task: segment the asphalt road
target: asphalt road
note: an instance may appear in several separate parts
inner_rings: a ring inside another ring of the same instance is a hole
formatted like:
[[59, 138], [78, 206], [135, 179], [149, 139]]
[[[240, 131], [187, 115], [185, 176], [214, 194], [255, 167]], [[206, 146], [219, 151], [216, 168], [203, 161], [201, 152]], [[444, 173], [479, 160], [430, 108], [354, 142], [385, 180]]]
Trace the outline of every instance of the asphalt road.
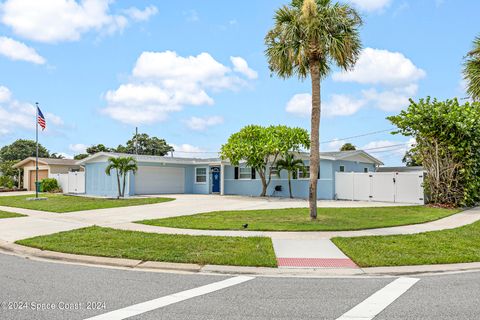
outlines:
[[[230, 284], [235, 277], [133, 271], [37, 261], [0, 254], [0, 319], [85, 319], [117, 310], [115, 314], [109, 314], [103, 319], [124, 319], [127, 311], [138, 312], [131, 319], [222, 319], [337, 319], [356, 306], [365, 304], [365, 300], [397, 279], [393, 278], [347, 278], [341, 279], [323, 278], [272, 278], [264, 277], [250, 278], [240, 277], [239, 283]], [[420, 279], [377, 315], [374, 319], [480, 319], [480, 272], [449, 275], [415, 277]], [[382, 300], [386, 294], [382, 291], [375, 298]], [[149, 303], [130, 308], [145, 301]], [[225, 288], [217, 289], [223, 284]]]

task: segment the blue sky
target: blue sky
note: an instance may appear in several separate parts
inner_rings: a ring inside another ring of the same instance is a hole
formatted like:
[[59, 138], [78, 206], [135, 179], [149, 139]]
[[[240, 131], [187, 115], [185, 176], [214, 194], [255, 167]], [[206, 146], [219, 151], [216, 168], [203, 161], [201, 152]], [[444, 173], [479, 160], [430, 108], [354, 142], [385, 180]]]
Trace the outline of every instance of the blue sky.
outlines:
[[[82, 152], [85, 146], [100, 143], [112, 146], [127, 142], [138, 125], [140, 131], [163, 138], [176, 147], [178, 156], [212, 156], [232, 133], [249, 124], [282, 124], [309, 128], [308, 106], [310, 83], [295, 79], [283, 80], [271, 76], [264, 55], [264, 36], [271, 26], [274, 10], [289, 2], [272, 0], [227, 2], [218, 0], [192, 1], [170, 1], [42, 0], [0, 0], [0, 116], [3, 121], [0, 130], [0, 146], [20, 138], [35, 139], [33, 105], [37, 100], [47, 118], [48, 130], [40, 134], [40, 142], [52, 151], [70, 155]], [[321, 142], [392, 128], [385, 117], [397, 113], [408, 104], [408, 97], [419, 98], [428, 95], [442, 99], [465, 96], [461, 79], [462, 59], [480, 28], [474, 29], [480, 2], [444, 0], [349, 0], [365, 18], [361, 33], [364, 50], [356, 68], [348, 73], [333, 72], [322, 84], [323, 116], [321, 126]], [[347, 140], [366, 149], [389, 165], [398, 165], [410, 139], [385, 132]], [[323, 150], [336, 150], [343, 140], [321, 144]]]

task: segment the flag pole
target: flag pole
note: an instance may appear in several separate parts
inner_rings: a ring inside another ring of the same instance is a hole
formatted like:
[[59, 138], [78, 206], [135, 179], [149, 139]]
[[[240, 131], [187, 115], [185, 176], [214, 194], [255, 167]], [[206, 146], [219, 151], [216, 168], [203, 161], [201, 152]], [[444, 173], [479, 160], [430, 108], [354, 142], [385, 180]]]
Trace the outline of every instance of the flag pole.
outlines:
[[39, 151], [38, 144], [38, 112], [39, 108], [38, 106], [38, 102], [36, 102], [36, 142], [36, 176], [35, 185], [36, 195], [36, 199], [38, 199], [38, 159], [38, 149]]

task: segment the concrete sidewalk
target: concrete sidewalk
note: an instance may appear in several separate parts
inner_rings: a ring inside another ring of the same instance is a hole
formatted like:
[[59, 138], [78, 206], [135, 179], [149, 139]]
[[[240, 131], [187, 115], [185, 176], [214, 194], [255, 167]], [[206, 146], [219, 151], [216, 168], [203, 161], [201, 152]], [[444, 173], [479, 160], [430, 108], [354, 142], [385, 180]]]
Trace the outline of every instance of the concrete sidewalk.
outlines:
[[279, 268], [351, 268], [355, 269], [359, 267], [328, 239], [308, 240], [296, 240], [274, 239], [272, 241]]

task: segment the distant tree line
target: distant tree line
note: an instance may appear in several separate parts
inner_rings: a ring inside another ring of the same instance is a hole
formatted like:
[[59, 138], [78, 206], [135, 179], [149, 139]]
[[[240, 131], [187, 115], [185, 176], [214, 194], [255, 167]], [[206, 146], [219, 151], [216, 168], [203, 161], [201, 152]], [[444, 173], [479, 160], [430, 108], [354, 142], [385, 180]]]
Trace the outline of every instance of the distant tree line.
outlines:
[[167, 140], [156, 137], [151, 137], [145, 133], [141, 134], [134, 134], [132, 139], [128, 140], [125, 145], [119, 145], [115, 148], [108, 147], [102, 144], [93, 145], [86, 149], [86, 153], [82, 154], [75, 155], [74, 159], [79, 160], [83, 159], [89, 156], [99, 152], [109, 152], [129, 154], [149, 155], [156, 156], [166, 156], [169, 152], [173, 152], [174, 148], [165, 141]]

